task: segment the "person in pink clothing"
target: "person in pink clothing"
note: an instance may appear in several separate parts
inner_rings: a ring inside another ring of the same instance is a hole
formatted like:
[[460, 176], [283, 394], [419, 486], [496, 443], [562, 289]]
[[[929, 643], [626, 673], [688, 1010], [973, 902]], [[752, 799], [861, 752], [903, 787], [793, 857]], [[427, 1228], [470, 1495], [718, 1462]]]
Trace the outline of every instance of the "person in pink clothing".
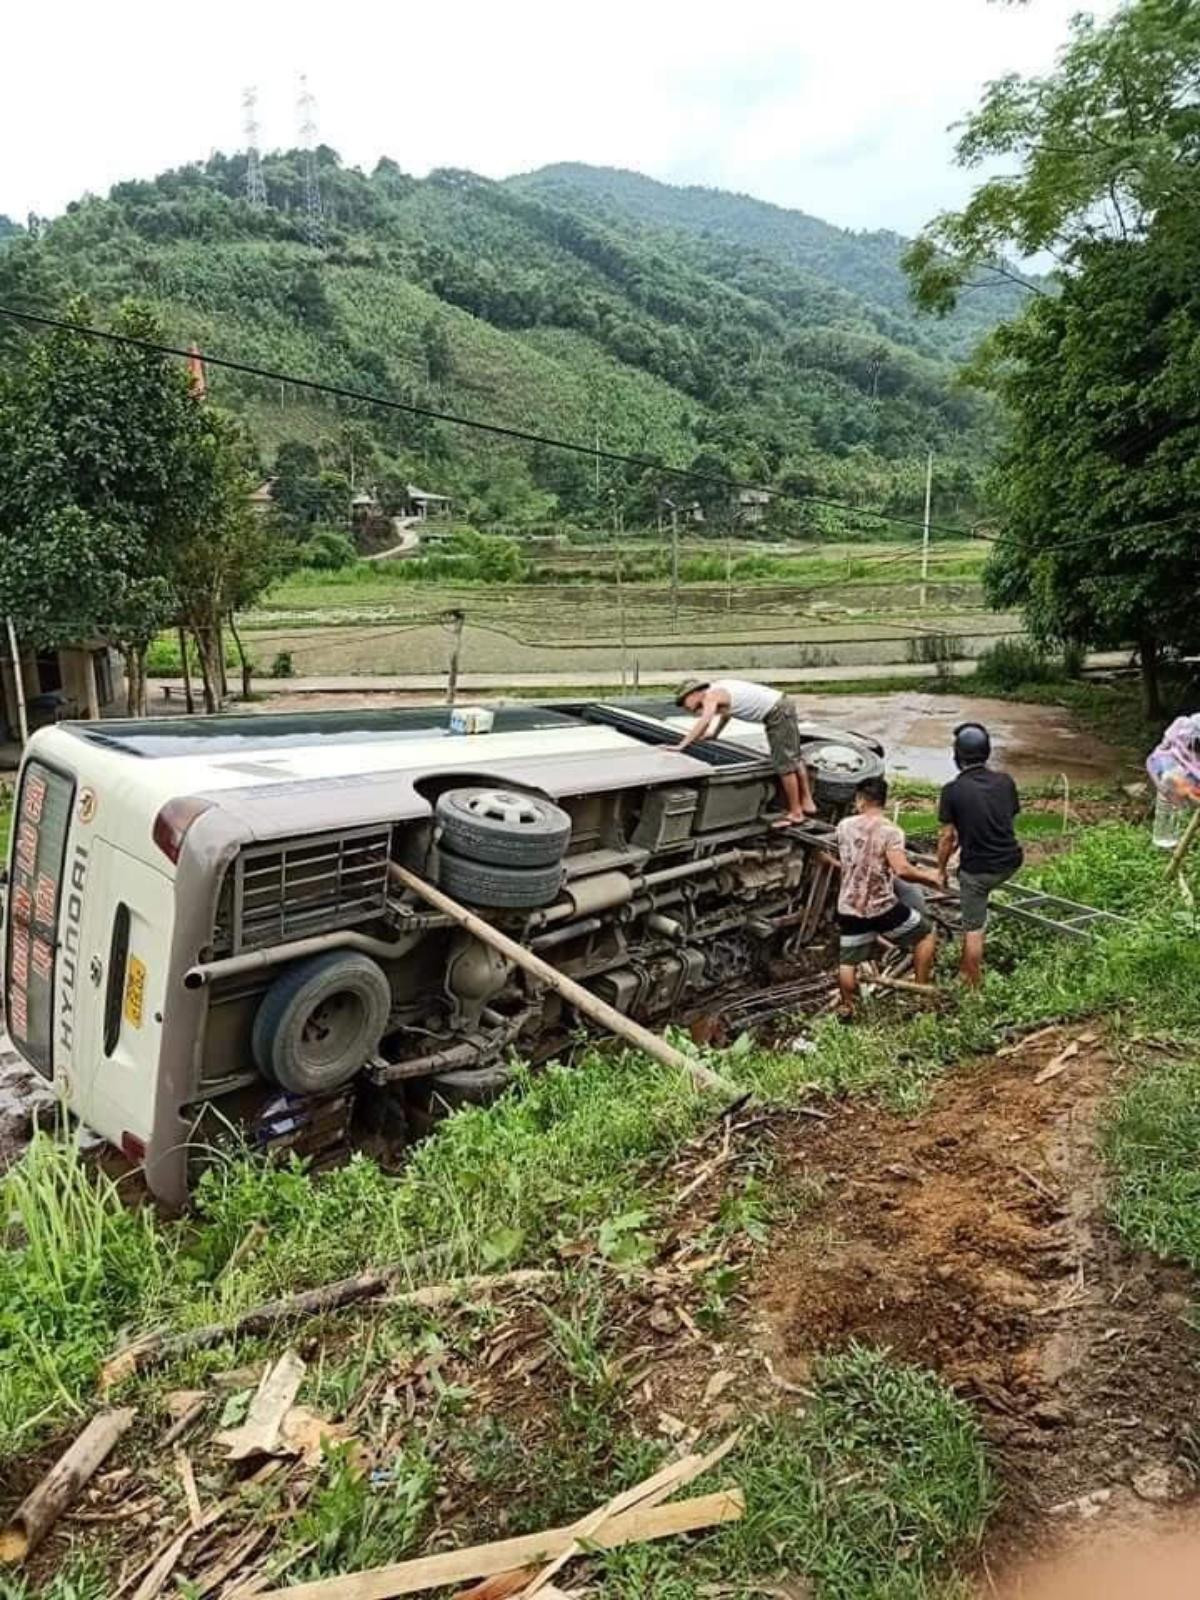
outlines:
[[936, 935], [918, 893], [898, 891], [897, 885], [923, 885], [936, 889], [941, 887], [941, 877], [908, 861], [904, 833], [886, 816], [887, 783], [881, 776], [863, 779], [856, 787], [854, 813], [838, 823], [836, 834], [841, 876], [837, 913], [839, 932], [839, 1019], [852, 1021], [858, 990], [858, 965], [874, 957], [880, 937], [912, 953], [916, 981], [929, 982], [936, 953]]

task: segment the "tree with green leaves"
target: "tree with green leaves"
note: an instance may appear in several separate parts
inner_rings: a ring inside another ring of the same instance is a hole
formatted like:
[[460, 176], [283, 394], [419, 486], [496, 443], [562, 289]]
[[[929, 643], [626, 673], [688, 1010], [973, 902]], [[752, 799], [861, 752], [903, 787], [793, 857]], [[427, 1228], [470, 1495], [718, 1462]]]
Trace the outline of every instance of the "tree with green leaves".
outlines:
[[[226, 420], [199, 398], [184, 367], [152, 351], [62, 331], [24, 340], [16, 360], [0, 376], [0, 614], [10, 615], [24, 640], [50, 646], [98, 636], [118, 647], [126, 663], [129, 711], [136, 715], [145, 710], [145, 653], [156, 634], [180, 615], [181, 597], [211, 577], [204, 551], [229, 538], [244, 516], [249, 482], [246, 458]], [[163, 330], [147, 311], [128, 305], [114, 321], [114, 332], [159, 341]], [[88, 307], [78, 303], [69, 310], [73, 320], [89, 320]]]
[[1011, 266], [1011, 259], [1050, 254], [1066, 272], [1080, 264], [1080, 252], [1099, 242], [1143, 239], [1159, 217], [1181, 208], [1194, 216], [1200, 193], [1200, 97], [1200, 8], [1191, 0], [1130, 0], [1106, 23], [1082, 13], [1071, 23], [1071, 36], [1054, 73], [1044, 77], [1007, 76], [988, 84], [981, 105], [965, 119], [956, 148], [957, 163], [968, 170], [1001, 163], [1004, 169], [982, 182], [962, 210], [940, 214], [908, 248], [904, 263], [918, 305], [945, 314], [969, 291], [1016, 276], [1036, 294], [1040, 288]]
[[1012, 426], [988, 487], [1000, 519], [999, 537], [984, 580], [993, 603], [1022, 609], [1031, 632], [1042, 641], [1100, 648], [1136, 643], [1141, 657], [1147, 713], [1159, 712], [1159, 662], [1164, 653], [1189, 651], [1200, 642], [1195, 596], [1200, 584], [1200, 387], [1195, 357], [1200, 341], [1200, 8], [1189, 0], [1132, 0], [1104, 24], [1078, 17], [1055, 74], [1036, 80], [1008, 78], [991, 85], [959, 141], [959, 160], [970, 166], [1004, 157], [1018, 170], [984, 180], [962, 212], [940, 216], [910, 249], [907, 263], [919, 303], [939, 311], [990, 274], [1007, 273], [1007, 257], [1051, 250], [1059, 262], [1054, 283], [1038, 288], [1022, 316], [995, 331], [976, 364], [975, 378], [1004, 399]]

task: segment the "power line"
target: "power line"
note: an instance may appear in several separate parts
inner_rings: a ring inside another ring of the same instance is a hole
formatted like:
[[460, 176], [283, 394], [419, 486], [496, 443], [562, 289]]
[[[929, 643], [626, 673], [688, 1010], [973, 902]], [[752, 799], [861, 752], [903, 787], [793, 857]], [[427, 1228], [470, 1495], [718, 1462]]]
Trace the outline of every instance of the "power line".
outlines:
[[[538, 445], [727, 490], [759, 492], [791, 503], [819, 505], [897, 526], [911, 528], [923, 534], [924, 520], [858, 506], [830, 497], [796, 492], [669, 464], [591, 444], [572, 441], [379, 395], [201, 352], [204, 364], [277, 384], [285, 384], [338, 398], [391, 410], [526, 443]], [[0, 305], [0, 315], [22, 322], [185, 360], [194, 359], [196, 353], [168, 344]], [[946, 524], [930, 523], [933, 530], [959, 539], [975, 537], [972, 529]]]
[[[374, 406], [501, 437], [629, 466], [698, 484], [705, 484], [730, 490], [759, 492], [790, 503], [826, 506], [856, 516], [925, 532], [925, 520], [860, 506], [830, 497], [798, 492], [673, 465], [599, 446], [563, 439], [321, 381], [202, 352], [198, 356], [204, 364], [273, 383], [281, 383], [346, 400]], [[189, 361], [197, 359], [197, 351], [1, 305], [0, 314], [14, 320]], [[1037, 555], [1113, 539], [1114, 535], [1145, 531], [1197, 517], [1200, 512], [1183, 512], [1167, 518], [1155, 519], [1026, 549]], [[978, 539], [1000, 546], [1016, 544], [1011, 538], [955, 525], [930, 522], [929, 530], [960, 539]], [[853, 558], [863, 561], [892, 561], [900, 558], [890, 552]]]

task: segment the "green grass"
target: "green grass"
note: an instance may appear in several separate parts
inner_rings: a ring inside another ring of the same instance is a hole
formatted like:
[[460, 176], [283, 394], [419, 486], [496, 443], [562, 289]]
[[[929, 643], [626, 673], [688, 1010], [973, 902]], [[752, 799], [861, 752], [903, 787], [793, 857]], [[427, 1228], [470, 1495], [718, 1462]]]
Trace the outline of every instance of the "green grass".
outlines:
[[[610, 1600], [693, 1600], [728, 1584], [732, 1594], [755, 1592], [755, 1585], [802, 1572], [825, 1600], [921, 1600], [942, 1592], [947, 1560], [965, 1554], [978, 1539], [996, 1496], [979, 1431], [968, 1409], [933, 1373], [894, 1363], [886, 1351], [852, 1347], [816, 1363], [804, 1410], [782, 1409], [752, 1418], [735, 1452], [695, 1487], [696, 1494], [731, 1482], [743, 1489], [746, 1518], [690, 1543], [685, 1560], [671, 1544], [634, 1546], [599, 1557], [591, 1591]], [[468, 1420], [452, 1431], [450, 1454], [463, 1453], [477, 1498], [485, 1504], [498, 1495], [510, 1532], [564, 1525], [658, 1469], [667, 1453], [664, 1441], [644, 1438], [627, 1407], [625, 1386], [606, 1356], [604, 1295], [595, 1282], [582, 1287], [581, 1308], [567, 1328], [556, 1318], [547, 1389], [562, 1394], [553, 1423], [532, 1446], [515, 1427], [495, 1417]], [[499, 1523], [484, 1515], [471, 1537], [495, 1537]], [[513, 1483], [523, 1486], [515, 1502], [504, 1495]]]
[[83, 1552], [70, 1552], [62, 1566], [49, 1579], [35, 1588], [25, 1576], [0, 1571], [0, 1600], [109, 1600], [112, 1590], [110, 1575], [106, 1564], [94, 1550]]
[[1117, 1224], [1131, 1242], [1200, 1271], [1200, 1047], [1194, 1046], [1185, 1059], [1147, 1062], [1129, 1089], [1121, 1096], [1107, 1130], [1106, 1151], [1116, 1176], [1111, 1207]]
[[913, 1600], [931, 1593], [948, 1557], [965, 1551], [978, 1539], [996, 1497], [981, 1438], [969, 1409], [929, 1372], [893, 1364], [885, 1352], [853, 1347], [817, 1364], [814, 1397], [801, 1417], [776, 1418], [748, 1441], [733, 1472], [745, 1491], [748, 1516], [719, 1536], [715, 1564], [735, 1582], [768, 1573], [803, 1573], [816, 1581], [823, 1600]]
[[[1064, 830], [1062, 816], [1046, 812], [1032, 812], [1027, 810], [1018, 815], [1015, 822], [1015, 830], [1019, 839], [1028, 842], [1060, 837], [1068, 830]], [[902, 806], [897, 819], [899, 824], [909, 836], [922, 837], [934, 834], [938, 831], [939, 825], [936, 808], [909, 809]]]
[[[979, 1429], [966, 1406], [932, 1373], [894, 1363], [885, 1351], [853, 1347], [816, 1364], [807, 1407], [759, 1416], [747, 1427], [734, 1454], [694, 1487], [697, 1494], [730, 1482], [743, 1489], [745, 1519], [692, 1541], [685, 1556], [671, 1544], [631, 1546], [599, 1557], [591, 1592], [610, 1600], [692, 1600], [715, 1592], [755, 1593], [762, 1584], [803, 1573], [824, 1600], [923, 1600], [943, 1592], [948, 1562], [966, 1554], [978, 1540], [996, 1498]], [[515, 1480], [527, 1485], [516, 1508], [517, 1528], [563, 1525], [657, 1469], [666, 1446], [639, 1438], [619, 1402], [606, 1395], [595, 1409], [582, 1408], [577, 1395], [563, 1405], [548, 1443], [530, 1452], [510, 1429], [496, 1422], [466, 1432], [473, 1480], [485, 1494]]]

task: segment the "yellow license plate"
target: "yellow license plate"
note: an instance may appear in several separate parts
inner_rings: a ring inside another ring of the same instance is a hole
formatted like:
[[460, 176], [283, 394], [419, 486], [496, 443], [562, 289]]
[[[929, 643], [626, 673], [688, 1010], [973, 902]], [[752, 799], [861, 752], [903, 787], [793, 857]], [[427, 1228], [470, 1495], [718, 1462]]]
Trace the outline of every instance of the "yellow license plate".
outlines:
[[142, 1027], [146, 974], [146, 968], [144, 963], [136, 957], [129, 957], [124, 997], [124, 1016], [135, 1027]]

